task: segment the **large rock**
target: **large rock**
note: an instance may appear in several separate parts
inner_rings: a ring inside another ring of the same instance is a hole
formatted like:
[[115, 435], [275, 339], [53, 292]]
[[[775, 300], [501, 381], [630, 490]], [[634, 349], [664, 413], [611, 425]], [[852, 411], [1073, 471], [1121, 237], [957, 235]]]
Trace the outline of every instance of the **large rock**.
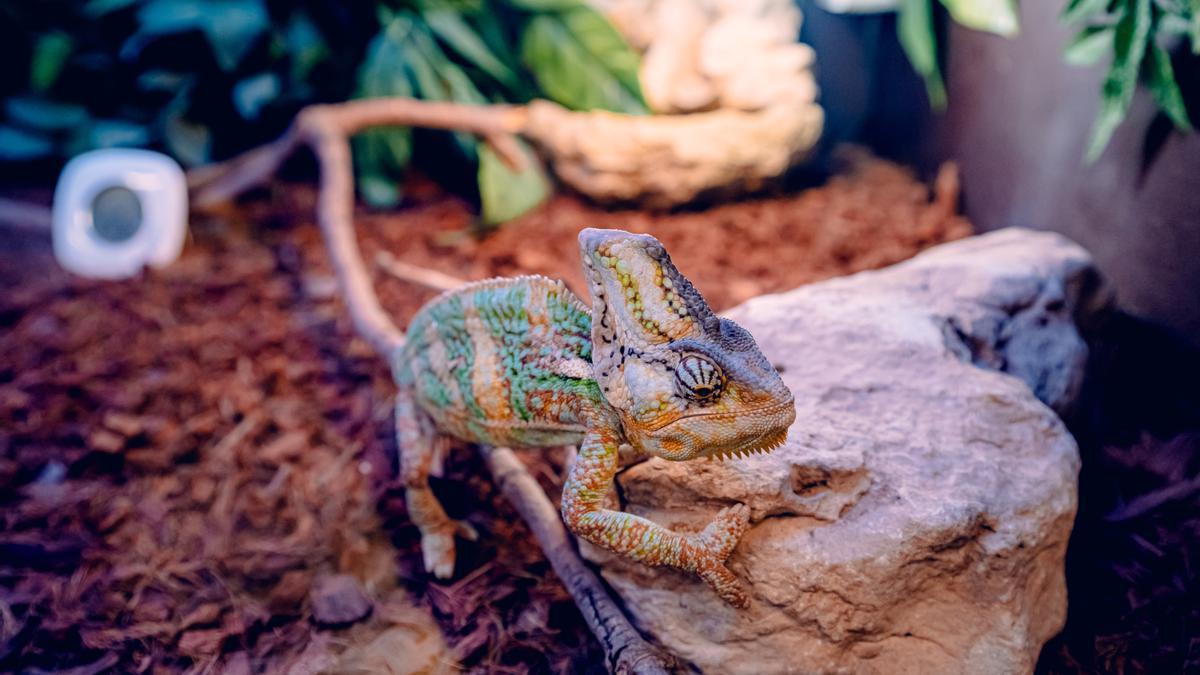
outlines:
[[1079, 387], [1087, 351], [1075, 327], [1076, 314], [1093, 311], [1105, 300], [1087, 253], [1055, 234], [1007, 230], [938, 247], [900, 265], [753, 300], [727, 314], [751, 331], [795, 394], [798, 415], [787, 444], [772, 454], [731, 461], [674, 463], [655, 459], [634, 465], [618, 477], [624, 508], [670, 526], [700, 528], [723, 506], [739, 501], [751, 506], [753, 525], [728, 563], [750, 591], [752, 606], [743, 612], [726, 606], [703, 584], [683, 573], [631, 564], [589, 546], [586, 550], [647, 633], [709, 673], [1018, 673], [1031, 671], [1043, 644], [1063, 626], [1066, 609], [1064, 556], [1076, 508], [1078, 447], [1053, 410], [1069, 406]]

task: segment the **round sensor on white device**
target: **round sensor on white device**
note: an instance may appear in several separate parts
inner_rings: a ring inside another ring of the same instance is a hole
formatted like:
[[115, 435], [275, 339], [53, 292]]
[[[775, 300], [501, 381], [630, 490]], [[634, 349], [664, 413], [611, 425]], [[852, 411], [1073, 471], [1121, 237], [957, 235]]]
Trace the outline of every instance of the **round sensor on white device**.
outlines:
[[66, 270], [82, 276], [113, 279], [134, 276], [147, 264], [158, 267], [172, 263], [181, 253], [187, 225], [187, 191], [185, 173], [173, 159], [159, 153], [133, 149], [101, 149], [78, 155], [66, 165], [56, 188], [53, 207], [53, 247], [57, 260]]

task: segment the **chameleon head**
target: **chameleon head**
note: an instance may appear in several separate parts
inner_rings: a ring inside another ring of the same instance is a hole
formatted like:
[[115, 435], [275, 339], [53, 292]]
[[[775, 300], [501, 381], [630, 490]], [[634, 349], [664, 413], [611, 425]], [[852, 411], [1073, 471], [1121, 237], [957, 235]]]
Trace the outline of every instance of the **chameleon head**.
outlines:
[[605, 399], [618, 412], [628, 440], [642, 451], [668, 459], [680, 460], [767, 451], [781, 444], [796, 416], [792, 394], [758, 348], [752, 336], [734, 322], [717, 317], [689, 281], [678, 272], [660, 242], [651, 236], [587, 228], [579, 234], [581, 254], [593, 301], [593, 371]]

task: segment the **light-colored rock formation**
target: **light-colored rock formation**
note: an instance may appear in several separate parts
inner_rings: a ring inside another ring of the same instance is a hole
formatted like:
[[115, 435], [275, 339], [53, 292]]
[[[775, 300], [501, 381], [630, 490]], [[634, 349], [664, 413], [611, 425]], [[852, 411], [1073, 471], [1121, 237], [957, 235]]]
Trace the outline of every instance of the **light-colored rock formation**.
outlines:
[[796, 105], [813, 104], [817, 92], [812, 70], [814, 51], [808, 46], [797, 42], [802, 16], [793, 0], [590, 0], [643, 55], [640, 81], [649, 105], [656, 113], [687, 113], [717, 108], [748, 111], [760, 110], [788, 102]]
[[900, 265], [753, 300], [727, 313], [752, 332], [796, 396], [798, 417], [786, 445], [769, 455], [722, 462], [645, 461], [618, 476], [623, 508], [671, 526], [698, 529], [722, 507], [737, 501], [751, 505], [753, 525], [728, 563], [750, 591], [752, 606], [743, 612], [726, 606], [703, 584], [684, 574], [632, 564], [585, 546], [645, 632], [711, 673], [1019, 673], [1031, 671], [1043, 643], [1062, 627], [1066, 610], [1064, 554], [1076, 510], [1078, 447], [1050, 407], [1065, 408], [1077, 393], [1087, 350], [1074, 325], [1077, 313], [1093, 311], [1104, 298], [1087, 253], [1055, 234], [1008, 230], [940, 246]]
[[522, 133], [537, 142], [553, 166], [555, 174], [571, 187], [601, 202], [636, 203], [649, 207], [666, 208], [685, 204], [701, 197], [731, 196], [757, 190], [808, 154], [817, 143], [823, 124], [823, 111], [818, 105], [786, 103], [756, 112], [725, 109], [685, 115], [633, 116], [601, 111], [573, 112], [547, 101], [535, 101], [528, 106], [528, 117]]

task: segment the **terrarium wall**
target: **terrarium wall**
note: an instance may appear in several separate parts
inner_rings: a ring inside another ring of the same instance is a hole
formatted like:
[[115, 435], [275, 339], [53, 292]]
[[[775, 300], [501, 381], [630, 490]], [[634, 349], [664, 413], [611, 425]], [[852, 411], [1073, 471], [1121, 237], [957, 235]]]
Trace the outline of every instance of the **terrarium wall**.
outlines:
[[[1171, 131], [1161, 119], [1154, 128], [1157, 111], [1148, 93], [1140, 88], [1126, 121], [1117, 130], [1104, 154], [1091, 166], [1082, 162], [1085, 144], [1099, 105], [1105, 62], [1089, 69], [1064, 64], [1062, 53], [1070, 34], [1056, 19], [1062, 3], [1021, 2], [1021, 34], [1010, 40], [951, 26], [946, 64], [949, 105], [944, 116], [935, 123], [939, 155], [956, 160], [962, 170], [965, 212], [982, 231], [1017, 225], [1059, 231], [1086, 247], [1117, 290], [1120, 303], [1128, 311], [1177, 330], [1193, 342], [1200, 345], [1200, 188], [1200, 135], [1185, 136]], [[1191, 56], [1190, 65], [1178, 62], [1175, 69], [1185, 94], [1200, 92], [1200, 70]], [[1143, 169], [1156, 133], [1166, 133], [1165, 141]]]
[[[1065, 64], [1062, 52], [1072, 33], [1057, 20], [1063, 3], [1022, 3], [1020, 33], [1011, 40], [946, 22], [943, 61], [949, 104], [942, 114], [931, 113], [920, 80], [912, 71], [897, 41], [894, 14], [847, 15], [829, 13], [807, 0], [801, 38], [818, 53], [817, 75], [827, 122], [822, 144], [827, 150], [842, 141], [861, 142], [886, 157], [917, 166], [928, 176], [945, 160], [955, 160], [961, 170], [964, 212], [982, 232], [1016, 225], [1064, 233], [1093, 253], [1102, 272], [1114, 285], [1123, 309], [1178, 331], [1195, 344], [1200, 344], [1200, 265], [1200, 152], [1200, 134], [1185, 136], [1172, 131], [1143, 87], [1138, 91], [1131, 110], [1101, 157], [1090, 166], [1083, 159], [1085, 145], [1097, 112], [1106, 62], [1089, 68]], [[1200, 96], [1200, 59], [1188, 56], [1174, 68], [1185, 95]], [[1147, 144], [1165, 138], [1155, 153]]]

